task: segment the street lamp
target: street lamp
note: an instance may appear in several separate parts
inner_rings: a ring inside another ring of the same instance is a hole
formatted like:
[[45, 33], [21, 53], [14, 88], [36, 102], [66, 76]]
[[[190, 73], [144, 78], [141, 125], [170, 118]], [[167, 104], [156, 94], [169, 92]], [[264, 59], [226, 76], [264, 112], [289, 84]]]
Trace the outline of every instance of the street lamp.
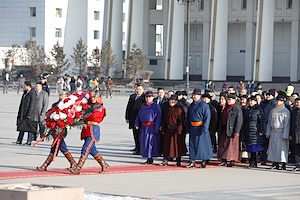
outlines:
[[180, 5], [186, 5], [187, 10], [186, 14], [187, 20], [187, 27], [186, 44], [186, 90], [189, 96], [189, 65], [189, 61], [191, 57], [190, 56], [190, 38], [189, 40], [190, 36], [190, 4], [192, 4], [196, 1], [202, 2], [201, 1], [203, 0], [177, 0]]

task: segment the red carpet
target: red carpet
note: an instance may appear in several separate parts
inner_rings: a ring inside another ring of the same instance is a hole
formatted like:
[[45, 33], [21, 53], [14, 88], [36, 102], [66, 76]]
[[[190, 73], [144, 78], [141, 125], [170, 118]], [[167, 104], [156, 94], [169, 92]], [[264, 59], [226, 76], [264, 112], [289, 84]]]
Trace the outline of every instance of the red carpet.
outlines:
[[[174, 167], [175, 162], [170, 162], [170, 166], [159, 166], [158, 164], [152, 165], [133, 165], [113, 166], [109, 167], [105, 174], [131, 173], [150, 172], [164, 171], [181, 170], [192, 170], [199, 169], [200, 164], [197, 164], [197, 168], [188, 169], [184, 167], [189, 163], [182, 163], [182, 167]], [[78, 176], [72, 174], [66, 169], [52, 169], [49, 167], [48, 171], [27, 170], [17, 171], [12, 171], [0, 172], [0, 180], [14, 179], [27, 178], [46, 177], [63, 176]], [[101, 169], [100, 165], [96, 167], [83, 167], [80, 175], [93, 175], [98, 174]], [[206, 168], [214, 168], [218, 167], [219, 161], [211, 161]], [[247, 164], [237, 163], [236, 166], [247, 166]], [[200, 170], [205, 170], [204, 168]]]

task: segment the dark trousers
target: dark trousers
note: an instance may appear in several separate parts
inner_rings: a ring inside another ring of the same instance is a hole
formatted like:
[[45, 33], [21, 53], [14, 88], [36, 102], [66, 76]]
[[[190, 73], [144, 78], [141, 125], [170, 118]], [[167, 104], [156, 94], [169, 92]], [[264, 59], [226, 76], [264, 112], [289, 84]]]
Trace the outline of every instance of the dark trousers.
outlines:
[[216, 133], [210, 133], [210, 137], [212, 146], [215, 151], [217, 148], [217, 142]]
[[295, 156], [295, 163], [296, 167], [300, 167], [300, 144], [294, 144]]
[[[18, 136], [17, 141], [18, 141], [22, 143], [23, 138], [25, 133], [24, 131], [20, 131]], [[27, 143], [31, 143], [32, 141], [32, 133], [28, 132], [28, 134]]]
[[263, 135], [263, 149], [261, 155], [261, 160], [262, 162], [266, 162], [267, 160], [267, 152], [269, 143], [269, 139], [265, 137], [267, 136]]
[[[41, 124], [37, 124], [39, 125], [39, 131], [40, 137], [41, 139], [44, 135], [45, 129], [45, 125]], [[33, 136], [33, 140], [37, 140], [37, 137], [38, 133], [34, 133]]]
[[256, 163], [257, 162], [256, 159], [256, 152], [251, 152], [251, 154], [250, 152], [251, 156], [249, 160], [255, 162]]
[[160, 139], [159, 143], [160, 141], [159, 146], [159, 156], [163, 154], [163, 150], [164, 138], [164, 133], [163, 135], [161, 131], [159, 133]]
[[133, 134], [135, 145], [135, 147], [136, 151], [140, 152], [140, 146], [139, 133], [139, 129], [137, 129], [134, 127], [132, 128]]

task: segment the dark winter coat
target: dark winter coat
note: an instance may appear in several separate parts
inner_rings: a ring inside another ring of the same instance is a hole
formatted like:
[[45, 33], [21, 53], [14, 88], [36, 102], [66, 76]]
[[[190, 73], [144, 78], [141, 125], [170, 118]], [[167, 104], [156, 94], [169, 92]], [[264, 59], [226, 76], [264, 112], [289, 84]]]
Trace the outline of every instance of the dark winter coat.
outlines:
[[127, 105], [125, 115], [125, 119], [128, 120], [129, 120], [129, 129], [132, 129], [134, 126], [135, 121], [141, 107], [144, 102], [145, 104], [145, 94], [143, 93], [136, 101], [136, 98], [137, 94], [134, 94], [130, 95]]
[[240, 133], [241, 131], [242, 126], [243, 122], [243, 116], [242, 111], [239, 105], [235, 105], [229, 110], [228, 115], [228, 117], [226, 123], [226, 135], [229, 137], [234, 137], [235, 132], [236, 133]]
[[34, 119], [34, 110], [36, 102], [36, 94], [34, 90], [32, 88], [29, 92], [25, 91], [24, 92], [22, 96], [21, 101], [19, 107], [17, 119], [25, 119], [27, 118]]
[[265, 126], [264, 113], [261, 107], [257, 105], [254, 106], [245, 108], [244, 110], [244, 114], [243, 131], [246, 144], [247, 145], [262, 145], [263, 143], [263, 137], [258, 135], [260, 134], [258, 133], [265, 133]]
[[292, 136], [292, 143], [296, 144], [300, 144], [300, 109], [295, 107], [295, 108], [292, 109], [291, 114], [290, 132], [290, 136]]

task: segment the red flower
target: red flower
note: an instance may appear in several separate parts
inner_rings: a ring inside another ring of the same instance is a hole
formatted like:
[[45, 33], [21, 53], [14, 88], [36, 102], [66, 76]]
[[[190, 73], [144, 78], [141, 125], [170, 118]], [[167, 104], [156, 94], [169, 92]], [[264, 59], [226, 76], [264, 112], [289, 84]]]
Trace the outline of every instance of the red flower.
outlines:
[[69, 101], [71, 99], [69, 98], [65, 98], [63, 102], [65, 103]]
[[49, 120], [51, 121], [46, 121], [46, 126], [51, 129], [54, 130], [56, 128], [56, 124], [55, 121]]
[[67, 114], [68, 114], [69, 111], [68, 108], [63, 108], [65, 109], [61, 110], [62, 113]]
[[81, 115], [82, 117], [82, 113], [80, 112], [75, 112], [75, 118], [80, 118]]
[[67, 117], [67, 122], [66, 123], [70, 126], [74, 124], [74, 119], [70, 117]]
[[59, 119], [58, 121], [57, 119], [57, 126], [60, 128], [65, 128], [66, 124], [63, 120]]
[[82, 110], [86, 110], [90, 107], [89, 106], [88, 104], [82, 104]]

